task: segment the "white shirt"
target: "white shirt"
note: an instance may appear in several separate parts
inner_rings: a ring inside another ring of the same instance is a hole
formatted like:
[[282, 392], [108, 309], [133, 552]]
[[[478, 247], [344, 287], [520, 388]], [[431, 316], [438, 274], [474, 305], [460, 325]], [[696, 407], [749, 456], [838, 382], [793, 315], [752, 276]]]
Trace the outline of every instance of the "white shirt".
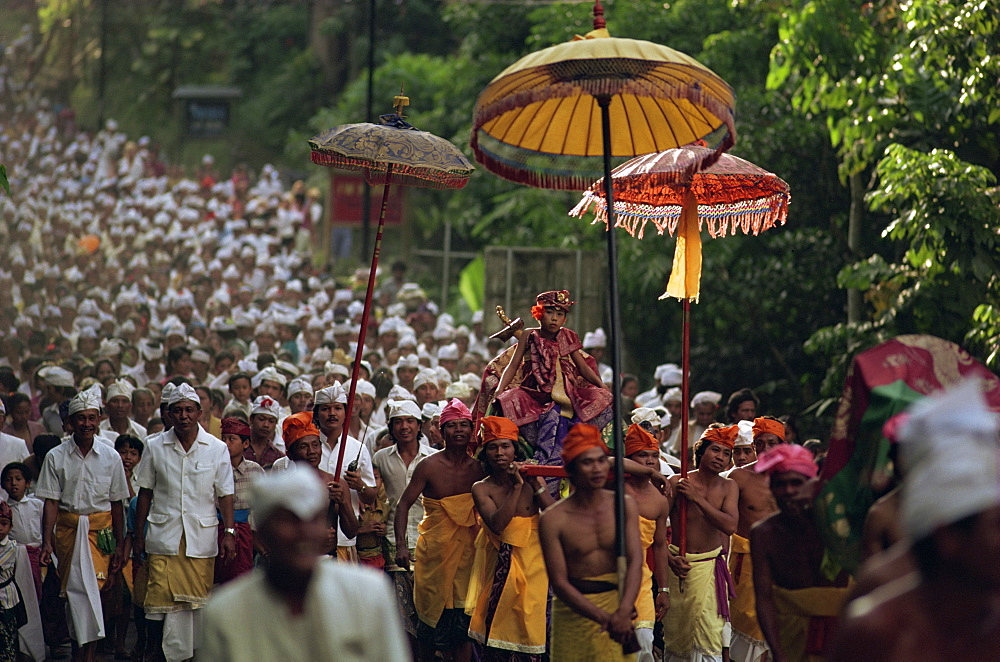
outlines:
[[51, 499], [59, 501], [59, 509], [81, 515], [87, 515], [110, 511], [112, 501], [121, 501], [130, 497], [121, 457], [112, 447], [95, 440], [89, 452], [84, 456], [72, 437], [53, 449], [46, 455], [35, 490], [34, 496], [39, 499]]
[[[147, 434], [146, 428], [129, 419], [129, 433], [142, 441], [145, 441]], [[114, 442], [120, 434], [111, 429], [110, 419], [103, 419], [98, 428], [103, 431], [102, 434]]]
[[[433, 454], [437, 451], [419, 442], [417, 454], [407, 467], [400, 455], [396, 444], [378, 451], [373, 458], [373, 463], [379, 470], [385, 488], [390, 510], [387, 525], [387, 539], [391, 542], [395, 540], [394, 525], [396, 506], [410, 480], [417, 465], [423, 458]], [[408, 547], [415, 547], [418, 535], [417, 528], [424, 515], [422, 499], [418, 498], [409, 510], [406, 537]]]
[[[358, 467], [361, 479], [365, 486], [373, 487], [376, 485], [371, 456], [366, 448], [354, 437], [347, 436], [343, 461], [342, 473], [346, 473], [347, 469], [351, 462], [358, 460]], [[320, 437], [322, 449], [322, 458], [318, 468], [331, 474], [335, 474], [340, 450], [340, 440], [339, 436], [331, 450], [326, 435], [320, 430]], [[345, 547], [356, 546], [356, 539], [347, 537], [340, 527], [338, 517], [338, 546]], [[360, 500], [357, 490], [349, 490], [353, 509], [356, 515], [359, 513]]]
[[6, 501], [12, 511], [12, 524], [9, 536], [21, 544], [41, 547], [42, 543], [42, 519], [44, 502], [33, 496], [25, 495], [20, 502], [9, 497]]
[[142, 460], [136, 469], [140, 488], [153, 490], [152, 503], [147, 521], [149, 526], [146, 538], [146, 550], [148, 554], [177, 555], [182, 534], [186, 542], [186, 556], [193, 558], [211, 558], [218, 555], [216, 498], [234, 495], [234, 478], [227, 445], [199, 427], [198, 434], [189, 450], [185, 452], [173, 429], [148, 439]]
[[374, 662], [411, 660], [410, 648], [404, 636], [392, 587], [384, 574], [362, 566], [321, 560], [316, 565], [306, 594], [303, 614], [296, 616], [291, 614], [286, 604], [268, 584], [262, 572], [255, 571], [220, 588], [212, 595], [204, 612], [197, 658], [216, 662], [242, 662], [246, 660], [307, 660], [317, 662]]
[[[21, 462], [28, 457], [29, 454], [24, 440], [18, 437], [8, 434], [0, 432], [0, 469], [12, 462]], [[0, 499], [7, 500], [8, 494], [4, 489], [0, 488]]]

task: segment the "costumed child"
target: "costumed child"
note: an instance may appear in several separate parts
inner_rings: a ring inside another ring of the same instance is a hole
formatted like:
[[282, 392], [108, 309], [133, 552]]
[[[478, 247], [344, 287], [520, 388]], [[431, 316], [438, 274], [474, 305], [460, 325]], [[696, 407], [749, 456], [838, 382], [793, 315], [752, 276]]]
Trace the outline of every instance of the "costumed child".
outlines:
[[535, 448], [534, 459], [542, 464], [561, 465], [562, 440], [574, 424], [582, 422], [602, 430], [612, 419], [612, 395], [598, 375], [596, 362], [582, 351], [582, 344], [576, 332], [565, 326], [567, 315], [574, 302], [566, 290], [544, 292], [536, 296], [536, 305], [531, 308], [532, 317], [539, 321], [539, 327], [526, 330], [521, 334], [511, 359], [505, 369], [495, 392], [504, 416], [516, 424], [525, 440]]
[[0, 659], [4, 662], [15, 662], [20, 652], [28, 653], [36, 660], [45, 660], [45, 649], [37, 597], [34, 590], [30, 564], [26, 548], [10, 537], [13, 516], [10, 506], [5, 502], [0, 502]]
[[[221, 437], [228, 449], [234, 477], [234, 492], [233, 499], [236, 552], [235, 558], [224, 561], [217, 557], [214, 578], [216, 584], [223, 584], [248, 572], [253, 568], [253, 555], [254, 551], [253, 534], [249, 522], [250, 508], [249, 497], [252, 481], [264, 474], [264, 470], [259, 464], [244, 457], [244, 451], [250, 444], [251, 432], [249, 424], [237, 417], [228, 417], [221, 420]], [[219, 527], [220, 547], [222, 537], [225, 533], [223, 527]]]

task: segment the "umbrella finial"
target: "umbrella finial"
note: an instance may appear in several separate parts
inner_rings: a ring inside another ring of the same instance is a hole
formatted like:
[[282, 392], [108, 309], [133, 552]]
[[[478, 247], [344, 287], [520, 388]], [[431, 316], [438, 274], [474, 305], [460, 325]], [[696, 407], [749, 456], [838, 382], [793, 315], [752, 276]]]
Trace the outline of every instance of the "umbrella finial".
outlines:
[[393, 104], [397, 116], [401, 118], [405, 117], [402, 112], [404, 107], [410, 105], [410, 101], [408, 97], [403, 95], [404, 88], [402, 82], [401, 84], [400, 95], [393, 97]]
[[604, 9], [600, 1], [601, 0], [595, 0], [595, 3], [593, 11], [594, 17], [593, 25], [595, 30], [605, 29], [606, 25], [606, 22], [604, 18]]

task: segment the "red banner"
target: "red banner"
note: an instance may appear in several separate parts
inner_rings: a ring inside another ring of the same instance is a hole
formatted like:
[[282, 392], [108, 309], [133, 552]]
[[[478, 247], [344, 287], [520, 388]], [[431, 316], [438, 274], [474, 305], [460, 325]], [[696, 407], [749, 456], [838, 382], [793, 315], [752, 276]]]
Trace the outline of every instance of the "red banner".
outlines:
[[[361, 226], [363, 214], [364, 180], [360, 174], [338, 172], [331, 174], [330, 197], [330, 223], [336, 225]], [[390, 189], [385, 221], [385, 225], [400, 225], [403, 220], [403, 202], [405, 186], [394, 186]], [[369, 219], [372, 226], [377, 226], [384, 186], [371, 187], [371, 198]]]

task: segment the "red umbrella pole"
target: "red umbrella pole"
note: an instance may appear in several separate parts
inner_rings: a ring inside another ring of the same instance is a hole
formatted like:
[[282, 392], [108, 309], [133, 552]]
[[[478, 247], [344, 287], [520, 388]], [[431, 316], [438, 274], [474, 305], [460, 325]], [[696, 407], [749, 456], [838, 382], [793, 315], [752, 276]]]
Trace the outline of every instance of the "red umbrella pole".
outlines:
[[[689, 394], [690, 352], [690, 299], [684, 298], [682, 302], [682, 406], [680, 436], [680, 449], [681, 477], [686, 479], [689, 468], [688, 428], [689, 408], [688, 410]], [[679, 531], [679, 550], [681, 555], [686, 554], [687, 540], [687, 500], [681, 495], [679, 505], [680, 520], [677, 524]]]
[[345, 418], [334, 479], [339, 482], [345, 453], [346, 441], [348, 436], [357, 383], [364, 351], [364, 341], [366, 337], [370, 317], [376, 273], [379, 259], [390, 187], [389, 181], [392, 173], [392, 164], [388, 163], [386, 173], [386, 183], [384, 187], [380, 210], [377, 232], [373, 252], [364, 306], [357, 345], [356, 353], [345, 411]]

